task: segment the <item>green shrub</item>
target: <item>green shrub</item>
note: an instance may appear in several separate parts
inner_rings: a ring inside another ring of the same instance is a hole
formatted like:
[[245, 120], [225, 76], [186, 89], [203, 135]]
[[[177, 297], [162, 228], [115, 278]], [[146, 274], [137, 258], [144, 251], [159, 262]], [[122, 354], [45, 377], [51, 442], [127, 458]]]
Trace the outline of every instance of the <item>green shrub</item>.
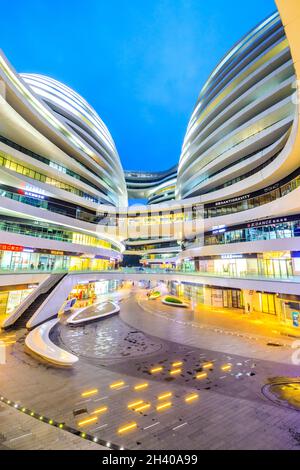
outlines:
[[179, 299], [173, 297], [167, 296], [164, 300], [170, 303], [178, 304], [182, 304], [183, 302]]
[[150, 299], [155, 299], [159, 297], [160, 297], [161, 293], [162, 292], [156, 291], [152, 292], [149, 296]]

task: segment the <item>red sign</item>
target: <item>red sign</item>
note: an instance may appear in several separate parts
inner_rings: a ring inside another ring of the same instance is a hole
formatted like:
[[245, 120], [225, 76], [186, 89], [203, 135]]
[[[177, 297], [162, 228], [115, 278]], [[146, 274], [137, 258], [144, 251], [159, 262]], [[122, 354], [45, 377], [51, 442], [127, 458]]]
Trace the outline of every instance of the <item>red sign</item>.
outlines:
[[4, 244], [0, 244], [0, 250], [9, 251], [19, 252], [23, 251], [23, 246], [14, 245]]

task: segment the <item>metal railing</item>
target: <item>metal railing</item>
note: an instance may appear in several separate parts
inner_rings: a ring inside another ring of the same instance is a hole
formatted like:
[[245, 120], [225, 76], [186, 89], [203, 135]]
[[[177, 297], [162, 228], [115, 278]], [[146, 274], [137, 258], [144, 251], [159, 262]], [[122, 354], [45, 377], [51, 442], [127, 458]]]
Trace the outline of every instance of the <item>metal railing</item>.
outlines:
[[295, 282], [300, 282], [300, 276], [287, 274], [287, 275], [260, 273], [254, 274], [245, 272], [237, 273], [225, 273], [201, 271], [190, 271], [166, 269], [159, 268], [155, 269], [149, 268], [125, 268], [101, 270], [97, 269], [55, 269], [51, 270], [45, 269], [32, 269], [28, 268], [24, 269], [17, 268], [19, 269], [0, 268], [0, 275], [17, 274], [34, 274], [47, 273], [60, 274], [64, 273], [75, 274], [93, 273], [112, 274], [157, 274], [166, 275], [164, 274], [179, 276], [177, 275], [200, 277], [212, 277], [225, 278], [242, 279], [265, 280], [281, 280]]

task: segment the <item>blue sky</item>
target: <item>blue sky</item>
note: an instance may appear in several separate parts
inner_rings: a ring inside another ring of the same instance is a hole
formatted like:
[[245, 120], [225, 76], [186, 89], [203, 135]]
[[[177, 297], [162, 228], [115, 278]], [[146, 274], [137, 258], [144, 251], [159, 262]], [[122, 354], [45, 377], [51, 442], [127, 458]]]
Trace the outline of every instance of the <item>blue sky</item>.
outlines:
[[159, 170], [166, 169], [178, 161], [187, 123], [201, 88], [214, 67], [233, 44], [259, 22], [276, 10], [274, 0], [111, 0], [15, 0], [1, 4], [1, 48], [17, 71], [46, 74], [67, 84], [88, 100], [108, 126], [116, 143], [124, 168], [128, 169]]

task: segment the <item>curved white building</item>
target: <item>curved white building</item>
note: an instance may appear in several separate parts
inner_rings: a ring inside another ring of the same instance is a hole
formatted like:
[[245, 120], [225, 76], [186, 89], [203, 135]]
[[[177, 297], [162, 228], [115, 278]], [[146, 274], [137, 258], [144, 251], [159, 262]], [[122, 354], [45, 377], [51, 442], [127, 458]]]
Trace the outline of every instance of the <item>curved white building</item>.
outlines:
[[127, 205], [127, 192], [124, 175], [116, 148], [110, 133], [98, 115], [83, 98], [66, 86], [46, 77], [26, 75], [22, 76], [15, 71], [2, 53], [0, 59], [0, 248], [0, 269], [3, 273], [1, 281], [2, 286], [0, 315], [11, 312], [14, 308], [33, 288], [47, 280], [53, 273], [77, 270], [102, 270], [116, 265], [122, 258], [123, 245], [118, 236], [98, 231], [98, 224], [109, 208], [113, 211], [116, 206]]
[[176, 165], [165, 171], [156, 172], [134, 171], [126, 171], [125, 176], [129, 198], [136, 199], [147, 199], [147, 204], [159, 204], [165, 202], [170, 201], [175, 199], [175, 192], [177, 173], [177, 165]]
[[98, 171], [99, 185], [101, 185], [103, 194], [103, 203], [108, 203], [114, 205], [125, 205], [127, 201], [126, 198], [126, 189], [124, 181], [124, 174], [115, 144], [107, 128], [94, 109], [77, 93], [65, 85], [51, 78], [45, 76], [33, 74], [19, 74], [30, 88], [53, 112], [56, 116], [72, 134], [76, 142], [81, 142], [85, 145], [84, 150], [98, 165]]
[[[247, 313], [255, 311], [278, 316], [278, 320], [292, 324], [300, 315], [299, 278], [300, 272], [300, 203], [299, 100], [297, 95], [299, 75], [299, 42], [297, 38], [296, 27], [300, 14], [299, 8], [294, 1], [283, 2], [278, 1], [280, 10], [255, 28], [234, 46], [215, 69], [202, 89], [188, 125], [179, 164], [176, 192], [177, 198], [191, 204], [204, 205], [204, 234], [199, 233], [194, 240], [186, 240], [179, 256], [182, 269], [207, 276], [207, 281], [200, 287], [191, 282], [173, 283], [172, 287], [173, 293], [189, 296], [197, 303], [219, 307], [245, 309]], [[250, 278], [260, 278], [259, 284], [252, 290]], [[289, 294], [280, 289], [285, 281], [290, 286]], [[269, 279], [279, 280], [271, 287]]]
[[233, 47], [215, 69], [202, 89], [188, 125], [180, 159], [176, 192], [179, 199], [204, 195], [210, 200], [233, 197], [243, 192], [257, 190], [282, 178], [297, 168], [297, 162], [286, 162], [283, 169], [282, 154], [289, 138], [296, 115], [296, 107], [292, 99], [296, 77], [289, 45], [279, 14], [276, 13], [255, 28]]

